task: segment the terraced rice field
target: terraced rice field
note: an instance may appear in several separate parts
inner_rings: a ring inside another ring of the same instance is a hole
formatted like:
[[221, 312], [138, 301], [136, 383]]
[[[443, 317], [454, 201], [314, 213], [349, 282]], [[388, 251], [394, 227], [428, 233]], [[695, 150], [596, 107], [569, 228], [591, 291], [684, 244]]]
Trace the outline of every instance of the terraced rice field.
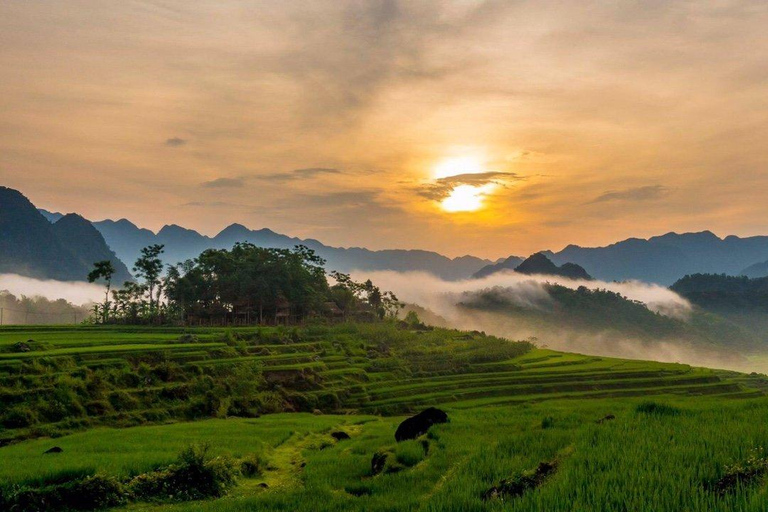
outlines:
[[[199, 502], [132, 503], [127, 510], [563, 510], [713, 510], [765, 510], [768, 466], [724, 494], [711, 490], [717, 481], [747, 460], [768, 460], [768, 431], [763, 427], [768, 408], [765, 377], [674, 364], [616, 359], [550, 351], [474, 333], [447, 330], [409, 331], [390, 325], [345, 325], [296, 329], [183, 329], [56, 327], [0, 329], [0, 396], [5, 409], [0, 434], [7, 445], [0, 448], [0, 480], [13, 487], [43, 485], [70, 475], [104, 474], [125, 480], [170, 463], [190, 443], [209, 442], [213, 454], [238, 459], [256, 454], [267, 462], [258, 474], [240, 477], [226, 497]], [[447, 410], [451, 423], [434, 427], [421, 440], [395, 444], [393, 434], [406, 413], [432, 405]], [[555, 474], [520, 495], [489, 499], [485, 495], [504, 480], [530, 474], [540, 462], [555, 463]], [[392, 468], [374, 475], [370, 463], [376, 452], [391, 453]], [[338, 442], [329, 433], [342, 430], [352, 439]], [[63, 447], [61, 455], [42, 454], [53, 445]]]

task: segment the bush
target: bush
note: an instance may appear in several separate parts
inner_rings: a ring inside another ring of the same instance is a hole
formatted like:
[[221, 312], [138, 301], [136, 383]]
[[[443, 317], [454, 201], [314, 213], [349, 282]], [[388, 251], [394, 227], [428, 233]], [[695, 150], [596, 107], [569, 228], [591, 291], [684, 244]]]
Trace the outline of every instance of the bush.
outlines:
[[209, 459], [207, 454], [208, 450], [207, 446], [192, 445], [181, 453], [177, 464], [171, 466], [166, 469], [140, 475], [131, 480], [129, 484], [130, 490], [137, 499], [152, 500], [185, 501], [224, 496], [226, 492], [235, 482], [235, 470], [233, 462], [221, 457]]
[[248, 477], [260, 476], [268, 465], [266, 459], [260, 454], [251, 454], [239, 460], [240, 462], [240, 472], [243, 476]]
[[680, 414], [681, 410], [672, 406], [650, 401], [648, 402], [643, 402], [636, 407], [636, 412], [650, 415], [661, 416], [674, 416]]
[[17, 428], [24, 428], [33, 425], [37, 422], [37, 417], [34, 411], [28, 407], [19, 405], [21, 406], [16, 406], [7, 411], [2, 418], [2, 425], [6, 428], [12, 429]]

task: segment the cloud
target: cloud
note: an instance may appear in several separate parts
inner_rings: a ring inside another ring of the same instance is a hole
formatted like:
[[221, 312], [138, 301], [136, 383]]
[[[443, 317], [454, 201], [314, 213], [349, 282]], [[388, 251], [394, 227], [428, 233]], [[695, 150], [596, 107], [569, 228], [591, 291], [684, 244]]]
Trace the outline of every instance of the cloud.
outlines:
[[245, 186], [245, 180], [242, 178], [218, 178], [213, 180], [202, 183], [201, 186], [207, 188], [239, 188]]
[[175, 147], [179, 147], [184, 145], [188, 142], [184, 139], [182, 139], [177, 137], [173, 137], [166, 140], [165, 143], [166, 146]]
[[321, 175], [327, 175], [342, 174], [341, 170], [334, 168], [311, 167], [313, 168], [306, 168], [298, 169], [285, 173], [276, 173], [259, 176], [258, 178], [264, 180], [281, 182], [312, 178]]
[[588, 203], [590, 204], [613, 201], [643, 201], [659, 199], [668, 193], [669, 189], [661, 185], [652, 185], [640, 187], [632, 188], [616, 191], [607, 191]]
[[430, 183], [424, 184], [416, 189], [417, 194], [430, 200], [439, 201], [448, 197], [454, 188], [461, 185], [468, 185], [478, 187], [491, 183], [497, 184], [503, 184], [510, 181], [516, 181], [524, 179], [517, 174], [512, 172], [498, 171], [488, 171], [490, 172], [460, 174], [438, 179]]

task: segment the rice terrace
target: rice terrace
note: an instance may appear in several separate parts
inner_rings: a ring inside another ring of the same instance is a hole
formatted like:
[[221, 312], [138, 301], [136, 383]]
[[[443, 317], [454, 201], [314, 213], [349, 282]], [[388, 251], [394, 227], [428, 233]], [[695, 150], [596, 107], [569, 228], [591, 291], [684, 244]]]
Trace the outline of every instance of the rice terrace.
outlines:
[[[768, 403], [765, 378], [683, 365], [624, 360], [555, 352], [474, 332], [404, 327], [388, 323], [276, 328], [195, 329], [139, 327], [6, 327], [0, 332], [3, 412], [1, 449], [4, 510], [54, 510], [61, 496], [79, 497], [62, 508], [156, 510], [764, 510]], [[408, 414], [431, 407], [444, 409], [449, 419], [411, 440], [395, 442], [395, 429]], [[203, 473], [190, 487], [175, 472]], [[162, 494], [163, 479], [176, 483], [178, 495]], [[553, 468], [544, 478], [534, 478], [541, 463]]]

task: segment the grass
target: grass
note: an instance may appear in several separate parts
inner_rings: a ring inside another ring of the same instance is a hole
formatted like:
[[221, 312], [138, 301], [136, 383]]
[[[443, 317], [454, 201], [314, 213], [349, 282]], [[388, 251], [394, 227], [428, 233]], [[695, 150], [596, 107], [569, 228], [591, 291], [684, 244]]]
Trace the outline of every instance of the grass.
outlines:
[[[3, 403], [32, 406], [39, 397], [58, 396], [48, 389], [70, 385], [75, 395], [93, 384], [93, 375], [142, 377], [119, 390], [134, 408], [127, 412], [96, 412], [2, 432], [12, 443], [0, 449], [0, 479], [6, 487], [38, 484], [82, 475], [101, 474], [123, 479], [169, 465], [192, 443], [209, 443], [212, 455], [258, 462], [259, 470], [241, 476], [226, 497], [185, 503], [132, 503], [122, 509], [155, 511], [344, 510], [387, 511], [544, 510], [765, 511], [768, 492], [762, 468], [747, 480], [728, 479], [734, 468], [749, 467], [751, 460], [764, 460], [768, 443], [768, 398], [760, 391], [764, 378], [674, 364], [601, 358], [532, 348], [508, 357], [505, 340], [444, 330], [427, 333], [402, 332], [390, 326], [342, 326], [330, 328], [234, 330], [234, 337], [215, 329], [195, 330], [196, 342], [178, 343], [182, 330], [51, 328], [0, 330], [0, 348], [28, 338], [47, 343], [48, 350], [25, 353], [25, 361], [10, 364], [12, 357], [0, 360]], [[434, 426], [419, 440], [396, 443], [393, 434], [407, 411], [428, 405], [436, 405], [447, 411], [451, 422]], [[254, 418], [232, 417], [229, 401], [243, 391], [275, 398], [274, 410], [321, 406], [323, 414], [281, 412]], [[556, 471], [518, 497], [483, 498], [492, 487], [533, 474], [541, 462], [556, 463]], [[188, 403], [217, 389], [224, 382], [226, 393], [214, 401], [221, 418], [185, 421], [173, 411], [184, 411]], [[389, 453], [387, 470], [372, 477], [371, 460], [375, 453]], [[258, 365], [249, 384], [236, 377], [242, 364]], [[497, 359], [471, 363], [481, 354], [485, 342]], [[119, 347], [144, 345], [141, 358]], [[112, 428], [128, 416], [136, 420], [131, 428]], [[714, 483], [734, 480], [734, 486], [714, 492]], [[330, 435], [340, 429], [352, 438], [338, 441]], [[43, 454], [54, 445], [63, 448], [62, 454]], [[190, 396], [177, 398], [177, 390], [192, 390]], [[142, 380], [157, 375], [177, 375], [166, 379]]]

